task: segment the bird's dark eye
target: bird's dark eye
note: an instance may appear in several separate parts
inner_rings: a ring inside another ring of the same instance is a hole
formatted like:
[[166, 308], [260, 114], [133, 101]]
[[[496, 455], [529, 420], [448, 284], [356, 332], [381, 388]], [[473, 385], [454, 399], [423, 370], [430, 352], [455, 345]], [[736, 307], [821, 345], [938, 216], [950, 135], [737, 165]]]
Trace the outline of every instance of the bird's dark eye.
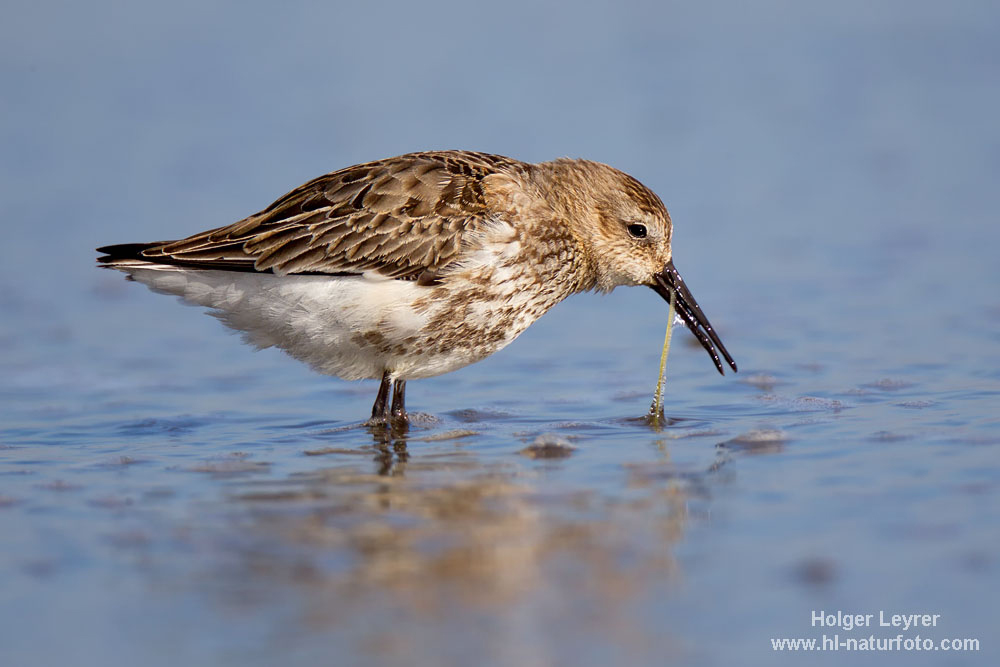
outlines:
[[638, 223], [632, 223], [627, 226], [627, 230], [630, 235], [634, 238], [640, 239], [645, 238], [647, 234], [647, 230], [645, 225]]

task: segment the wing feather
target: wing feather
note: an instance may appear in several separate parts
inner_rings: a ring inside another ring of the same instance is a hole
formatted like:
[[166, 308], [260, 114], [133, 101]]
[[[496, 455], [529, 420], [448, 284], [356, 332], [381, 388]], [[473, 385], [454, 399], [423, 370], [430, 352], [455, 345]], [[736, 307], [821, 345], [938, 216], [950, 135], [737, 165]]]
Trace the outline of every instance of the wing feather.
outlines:
[[529, 171], [530, 165], [496, 155], [456, 151], [411, 154], [350, 167], [319, 177], [284, 195], [264, 210], [234, 224], [175, 241], [127, 246], [135, 259], [210, 269], [266, 271], [277, 273], [315, 273], [342, 274], [346, 272], [375, 271], [392, 278], [429, 279], [455, 258], [461, 247], [463, 235], [479, 227], [495, 211], [484, 193], [483, 179], [497, 172], [509, 173]]

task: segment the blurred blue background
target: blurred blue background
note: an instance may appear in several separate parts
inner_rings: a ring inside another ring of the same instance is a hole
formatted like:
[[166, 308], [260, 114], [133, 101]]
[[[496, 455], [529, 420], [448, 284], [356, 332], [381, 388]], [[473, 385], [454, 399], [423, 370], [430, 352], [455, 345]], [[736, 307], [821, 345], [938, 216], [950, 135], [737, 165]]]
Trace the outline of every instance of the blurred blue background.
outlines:
[[[979, 637], [979, 654], [879, 654], [886, 664], [994, 664], [997, 653], [988, 643], [997, 621], [1000, 406], [1000, 188], [1000, 8], [992, 2], [911, 2], [333, 3], [181, 2], [8, 2], [0, 30], [0, 219], [5, 238], [0, 273], [0, 658], [4, 664], [301, 664], [411, 662], [418, 664], [604, 664], [622, 657], [634, 664], [774, 664], [770, 637], [817, 637], [810, 610], [943, 614], [931, 637]], [[315, 376], [275, 352], [251, 353], [211, 319], [93, 266], [96, 245], [180, 237], [242, 218], [309, 178], [355, 163], [419, 149], [486, 150], [533, 162], [566, 156], [604, 161], [637, 177], [663, 197], [674, 218], [676, 263], [740, 365], [741, 375], [719, 379], [701, 350], [684, 344], [671, 353], [666, 413], [678, 421], [662, 433], [638, 423], [653, 388], [666, 307], [645, 289], [574, 297], [497, 356], [460, 372], [411, 385], [409, 407], [436, 417], [401, 459], [359, 428], [376, 387]], [[534, 459], [518, 452], [548, 438], [577, 447], [565, 460]], [[788, 664], [839, 664], [844, 654], [813, 653]]]

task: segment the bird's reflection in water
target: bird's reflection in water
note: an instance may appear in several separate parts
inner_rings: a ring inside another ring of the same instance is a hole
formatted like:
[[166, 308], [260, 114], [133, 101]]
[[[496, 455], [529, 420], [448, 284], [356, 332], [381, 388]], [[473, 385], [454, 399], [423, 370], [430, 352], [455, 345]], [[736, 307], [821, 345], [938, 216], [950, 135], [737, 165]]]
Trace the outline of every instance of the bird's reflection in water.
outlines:
[[[465, 428], [440, 432], [413, 424], [355, 429], [344, 445], [362, 435], [366, 445], [324, 450], [323, 466], [280, 479], [248, 481], [227, 509], [237, 520], [212, 522], [215, 527], [233, 525], [223, 542], [221, 566], [207, 578], [222, 601], [260, 610], [278, 600], [294, 613], [280, 623], [295, 623], [289, 630], [328, 643], [332, 632], [354, 652], [433, 663], [439, 656], [421, 653], [428, 648], [474, 641], [463, 631], [476, 622], [488, 622], [494, 633], [487, 642], [479, 632], [475, 647], [512, 664], [540, 663], [557, 637], [588, 633], [625, 648], [640, 636], [644, 647], [635, 657], [639, 663], [674, 640], [659, 627], [651, 629], [641, 609], [669, 591], [678, 569], [673, 553], [693, 517], [708, 516], [711, 497], [726, 459], [742, 452], [708, 447], [709, 457], [673, 459], [670, 449], [678, 437], [710, 438], [714, 431], [669, 428], [658, 433], [651, 458], [621, 464], [620, 493], [610, 494], [584, 484], [572, 489], [554, 483], [552, 472], [581, 459], [580, 448], [567, 446], [565, 456], [539, 459], [517, 454], [524, 446], [515, 440], [503, 455], [452, 444], [450, 440], [476, 435]], [[216, 532], [204, 547], [209, 553], [197, 563], [219, 562], [220, 535]], [[358, 466], [358, 457], [373, 453], [374, 467]], [[404, 625], [388, 622], [402, 614], [408, 619]], [[525, 633], [525, 627], [545, 628], [544, 632]]]
[[405, 421], [394, 421], [387, 424], [371, 424], [366, 426], [372, 437], [375, 450], [374, 462], [376, 463], [376, 474], [382, 476], [402, 475], [405, 471], [409, 455], [407, 447], [407, 436], [410, 430], [409, 423]]
[[[687, 481], [680, 477], [666, 481], [626, 473], [627, 501], [584, 489], [553, 494], [528, 458], [516, 457], [512, 463], [488, 462], [462, 449], [410, 457], [404, 433], [374, 433], [375, 471], [364, 472], [345, 455], [332, 455], [344, 463], [298, 475], [280, 482], [272, 495], [261, 480], [236, 498], [234, 530], [225, 547], [224, 567], [206, 578], [225, 603], [255, 606], [280, 600], [295, 609], [295, 632], [320, 635], [342, 632], [355, 651], [398, 650], [420, 663], [436, 657], [419, 653], [423, 648], [464, 642], [462, 630], [474, 618], [485, 619], [498, 633], [484, 650], [500, 656], [516, 650], [512, 663], [530, 663], [547, 651], [541, 646], [505, 645], [527, 625], [548, 628], [535, 639], [543, 644], [565, 632], [598, 632], [625, 646], [636, 631], [624, 624], [636, 600], [652, 587], [667, 585], [676, 569], [672, 548], [683, 535], [687, 517]], [[378, 622], [402, 613], [411, 620], [401, 627]], [[219, 549], [218, 534], [205, 548]], [[560, 465], [559, 460], [548, 460], [538, 465]]]

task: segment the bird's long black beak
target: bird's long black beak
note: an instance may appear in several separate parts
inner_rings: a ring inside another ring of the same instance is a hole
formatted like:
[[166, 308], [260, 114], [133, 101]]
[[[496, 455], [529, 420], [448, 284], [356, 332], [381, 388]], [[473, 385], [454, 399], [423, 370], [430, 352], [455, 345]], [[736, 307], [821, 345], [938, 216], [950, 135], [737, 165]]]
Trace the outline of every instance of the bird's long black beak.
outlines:
[[720, 374], [724, 374], [724, 368], [720, 359], [720, 353], [733, 371], [737, 371], [737, 366], [684, 282], [671, 260], [665, 266], [661, 272], [654, 274], [654, 284], [650, 286], [662, 297], [669, 301], [671, 292], [676, 293], [676, 310], [688, 327], [712, 358]]

